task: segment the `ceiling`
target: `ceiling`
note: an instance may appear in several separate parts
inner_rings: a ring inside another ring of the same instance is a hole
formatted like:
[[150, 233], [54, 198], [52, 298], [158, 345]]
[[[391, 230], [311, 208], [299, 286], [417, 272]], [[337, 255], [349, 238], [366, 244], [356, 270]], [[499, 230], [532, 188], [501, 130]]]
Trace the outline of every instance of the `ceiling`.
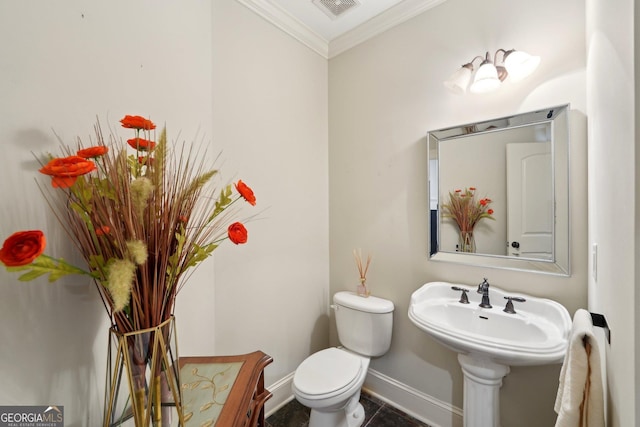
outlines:
[[[311, 48], [324, 57], [330, 58], [368, 39], [441, 3], [446, 0], [238, 0], [238, 1]], [[346, 4], [350, 6], [336, 17], [331, 17], [326, 13], [327, 8], [338, 8]]]
[[[323, 9], [313, 2], [313, 0], [271, 0], [271, 2], [279, 6], [323, 38], [328, 41], [330, 41], [376, 16], [395, 5], [402, 2], [402, 0], [360, 0], [351, 2], [355, 5], [347, 9], [336, 18], [333, 19], [324, 12]], [[329, 3], [338, 4], [348, 4], [345, 0], [333, 0]]]

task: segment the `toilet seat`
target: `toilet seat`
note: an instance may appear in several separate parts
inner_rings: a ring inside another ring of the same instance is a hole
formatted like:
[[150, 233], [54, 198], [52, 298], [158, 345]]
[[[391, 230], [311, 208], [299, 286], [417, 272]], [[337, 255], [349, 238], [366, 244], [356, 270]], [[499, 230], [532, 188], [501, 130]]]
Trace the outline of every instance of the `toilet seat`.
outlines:
[[311, 399], [324, 399], [337, 395], [357, 382], [362, 372], [362, 363], [361, 358], [344, 350], [336, 348], [329, 348], [313, 354], [303, 361], [296, 371], [294, 376], [293, 383], [296, 390]]

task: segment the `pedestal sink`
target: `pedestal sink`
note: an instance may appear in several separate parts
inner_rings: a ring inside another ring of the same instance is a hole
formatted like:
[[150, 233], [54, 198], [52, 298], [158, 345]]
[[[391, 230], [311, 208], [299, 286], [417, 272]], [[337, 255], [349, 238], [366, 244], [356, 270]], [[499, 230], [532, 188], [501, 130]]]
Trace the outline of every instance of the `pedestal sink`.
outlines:
[[[408, 315], [414, 324], [444, 346], [458, 353], [458, 359], [464, 375], [464, 427], [499, 427], [499, 392], [503, 378], [510, 372], [510, 366], [523, 366], [561, 363], [564, 357], [572, 324], [569, 313], [562, 305], [554, 301], [518, 293], [512, 293], [490, 286], [489, 297], [492, 308], [480, 308], [481, 296], [477, 292], [477, 287], [460, 285], [444, 282], [432, 282], [424, 285], [412, 294]], [[504, 312], [507, 302], [510, 297], [515, 297], [512, 302], [515, 313]], [[525, 302], [516, 302], [522, 298]]]

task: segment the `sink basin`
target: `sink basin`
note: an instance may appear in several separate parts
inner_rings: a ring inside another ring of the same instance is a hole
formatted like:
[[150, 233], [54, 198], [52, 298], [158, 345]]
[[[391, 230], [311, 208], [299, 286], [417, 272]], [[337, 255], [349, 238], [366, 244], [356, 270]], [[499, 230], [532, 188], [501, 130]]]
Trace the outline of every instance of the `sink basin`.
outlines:
[[[426, 284], [412, 294], [408, 315], [413, 323], [443, 345], [458, 353], [488, 359], [500, 364], [515, 366], [561, 363], [564, 357], [572, 324], [569, 312], [560, 304], [551, 300], [507, 292], [495, 287], [491, 286], [489, 292], [492, 308], [480, 308], [481, 295], [477, 293], [477, 287], [458, 285], [445, 282], [432, 282]], [[505, 296], [514, 296], [526, 298], [525, 302], [514, 302], [515, 314], [503, 312], [506, 302]], [[460, 303], [461, 291], [452, 290], [452, 285], [468, 290], [469, 305]]]

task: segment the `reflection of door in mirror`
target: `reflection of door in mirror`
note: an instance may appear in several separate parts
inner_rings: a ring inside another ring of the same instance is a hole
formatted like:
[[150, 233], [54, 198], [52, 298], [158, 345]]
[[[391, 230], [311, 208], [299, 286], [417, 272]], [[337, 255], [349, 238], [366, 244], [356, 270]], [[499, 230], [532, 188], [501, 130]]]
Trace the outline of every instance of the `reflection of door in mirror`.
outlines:
[[527, 143], [521, 142], [507, 144], [507, 198], [508, 202], [507, 215], [507, 249], [510, 256], [553, 260], [553, 194], [551, 142], [537, 142]]

